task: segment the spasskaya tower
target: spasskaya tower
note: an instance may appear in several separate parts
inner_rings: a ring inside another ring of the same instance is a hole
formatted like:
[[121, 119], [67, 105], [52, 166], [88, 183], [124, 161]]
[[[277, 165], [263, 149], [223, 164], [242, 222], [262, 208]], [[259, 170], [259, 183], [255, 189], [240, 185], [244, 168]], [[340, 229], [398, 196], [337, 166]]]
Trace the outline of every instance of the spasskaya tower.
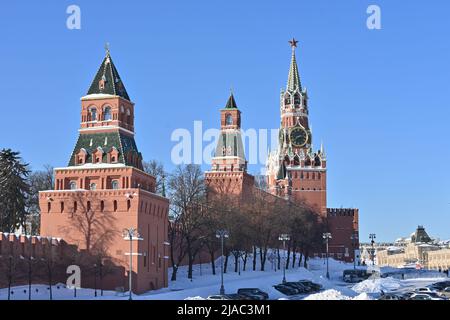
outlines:
[[302, 87], [295, 52], [298, 42], [293, 38], [290, 42], [292, 53], [286, 90], [282, 90], [280, 96], [280, 104], [281, 122], [279, 132], [279, 145], [277, 150], [269, 154], [267, 165], [268, 184], [270, 192], [274, 194], [296, 202], [305, 202], [319, 212], [322, 216], [326, 216], [326, 157], [322, 143], [319, 150], [313, 151], [313, 137], [309, 122], [309, 107], [307, 90]]

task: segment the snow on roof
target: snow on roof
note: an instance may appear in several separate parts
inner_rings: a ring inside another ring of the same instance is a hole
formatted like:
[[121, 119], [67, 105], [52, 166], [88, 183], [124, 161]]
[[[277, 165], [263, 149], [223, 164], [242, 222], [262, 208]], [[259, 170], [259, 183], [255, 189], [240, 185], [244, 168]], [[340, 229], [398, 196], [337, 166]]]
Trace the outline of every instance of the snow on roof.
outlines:
[[122, 163], [117, 163], [113, 164], [109, 163], [94, 163], [96, 164], [90, 163], [86, 163], [82, 165], [63, 167], [56, 168], [53, 170], [58, 170], [71, 169], [69, 170], [96, 168], [111, 168], [126, 167], [126, 165]]
[[394, 246], [390, 246], [385, 250], [392, 251], [399, 251], [404, 249], [399, 247]]
[[97, 99], [114, 98], [118, 96], [107, 94], [90, 94], [85, 96], [84, 96], [79, 100], [88, 100]]

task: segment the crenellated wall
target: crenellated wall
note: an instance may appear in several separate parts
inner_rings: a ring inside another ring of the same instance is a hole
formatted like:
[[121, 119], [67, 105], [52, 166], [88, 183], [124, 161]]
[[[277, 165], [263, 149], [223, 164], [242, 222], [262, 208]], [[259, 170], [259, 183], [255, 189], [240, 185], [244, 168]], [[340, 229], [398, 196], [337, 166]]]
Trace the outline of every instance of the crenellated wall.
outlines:
[[[329, 251], [331, 256], [337, 259], [352, 262], [354, 259], [354, 252], [359, 246], [359, 236], [358, 232], [359, 228], [359, 209], [341, 208], [327, 208], [327, 223], [328, 231], [332, 234], [332, 238], [329, 242]], [[353, 241], [352, 237], [358, 237]]]

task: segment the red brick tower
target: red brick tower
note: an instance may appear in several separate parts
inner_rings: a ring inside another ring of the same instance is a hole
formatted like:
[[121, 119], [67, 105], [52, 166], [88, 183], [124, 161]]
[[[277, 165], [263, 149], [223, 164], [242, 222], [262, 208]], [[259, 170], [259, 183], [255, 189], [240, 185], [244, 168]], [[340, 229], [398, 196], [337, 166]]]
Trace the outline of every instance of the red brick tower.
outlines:
[[[41, 224], [41, 235], [63, 238], [67, 243], [77, 245], [80, 249], [101, 255], [128, 270], [129, 257], [124, 254], [129, 251], [129, 241], [124, 240], [122, 231], [126, 228], [137, 228], [143, 240], [133, 242], [134, 252], [143, 253], [139, 256], [133, 256], [133, 291], [137, 293], [167, 286], [167, 246], [168, 202], [166, 198], [155, 193], [155, 178], [143, 171], [142, 158], [134, 139], [134, 104], [130, 99], [108, 51], [86, 95], [81, 98], [81, 121], [78, 140], [70, 157], [68, 167], [55, 168], [55, 190], [40, 192]], [[127, 287], [126, 274], [105, 285], [111, 288], [119, 286]]]
[[274, 194], [298, 203], [305, 203], [316, 209], [326, 223], [328, 230], [332, 235], [329, 246], [331, 256], [338, 259], [349, 261], [354, 261], [354, 248], [358, 248], [359, 209], [327, 209], [327, 161], [325, 152], [322, 143], [319, 150], [313, 151], [312, 132], [309, 122], [309, 108], [307, 90], [302, 88], [295, 53], [298, 41], [294, 39], [290, 41], [292, 52], [291, 61], [286, 90], [281, 92], [280, 99], [281, 125], [279, 132], [279, 149], [270, 153], [267, 164], [267, 174], [269, 191]]
[[237, 106], [233, 94], [231, 94], [224, 109], [220, 109], [221, 117], [221, 131], [216, 149], [215, 155], [212, 160], [212, 170], [205, 173], [206, 182], [209, 187], [210, 192], [216, 193], [238, 195], [242, 196], [251, 191], [254, 185], [254, 176], [247, 174], [247, 162], [245, 157], [241, 133], [241, 113]]
[[326, 216], [326, 158], [322, 144], [320, 150], [314, 152], [312, 141], [312, 132], [310, 128], [308, 117], [309, 113], [308, 97], [306, 89], [302, 89], [295, 53], [297, 42], [294, 38], [291, 42], [292, 54], [286, 90], [281, 92], [280, 100], [281, 124], [279, 131], [279, 145], [278, 150], [270, 154], [267, 165], [268, 184], [270, 192], [278, 196], [282, 196], [295, 202], [305, 202], [316, 209], [321, 215]]

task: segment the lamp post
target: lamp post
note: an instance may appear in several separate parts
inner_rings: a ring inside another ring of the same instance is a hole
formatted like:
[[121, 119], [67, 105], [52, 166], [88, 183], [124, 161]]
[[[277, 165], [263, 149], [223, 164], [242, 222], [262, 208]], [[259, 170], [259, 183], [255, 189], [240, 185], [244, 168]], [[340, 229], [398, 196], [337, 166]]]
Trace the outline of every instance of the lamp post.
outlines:
[[103, 295], [103, 273], [102, 271], [103, 263], [101, 260], [99, 266], [99, 270], [100, 286], [100, 291], [102, 297]]
[[51, 237], [47, 237], [47, 239], [49, 242], [49, 256], [47, 264], [49, 280], [49, 299], [52, 300], [53, 300], [52, 286], [52, 275], [53, 259], [52, 248], [53, 242], [53, 238]]
[[94, 296], [97, 297], [97, 268], [98, 268], [97, 264], [94, 264]]
[[353, 249], [354, 258], [353, 256], [354, 264], [354, 269], [356, 269], [356, 245], [358, 238], [358, 234], [355, 232], [354, 232], [351, 237]]
[[374, 239], [376, 238], [376, 234], [372, 233], [369, 236], [369, 237], [371, 240], [371, 253], [372, 267], [374, 264], [375, 249], [374, 247], [375, 241]]
[[220, 294], [223, 295], [225, 294], [224, 284], [223, 277], [224, 263], [223, 259], [224, 253], [224, 238], [228, 238], [229, 236], [228, 231], [224, 230], [218, 230], [216, 233], [216, 238], [220, 238], [221, 240], [221, 281]]
[[133, 240], [143, 240], [140, 236], [137, 229], [133, 228], [128, 228], [130, 229], [124, 229], [123, 232], [123, 239], [130, 242], [130, 252], [124, 254], [129, 256], [129, 300], [132, 300], [132, 261], [133, 255], [134, 255], [138, 256], [143, 254], [137, 253], [133, 253], [133, 248], [132, 246]]
[[326, 244], [326, 258], [327, 270], [326, 275], [327, 279], [330, 279], [329, 270], [329, 240], [333, 238], [332, 237], [331, 233], [323, 233], [323, 239], [325, 240]]
[[286, 259], [286, 252], [285, 243], [290, 240], [290, 236], [287, 234], [282, 234], [279, 236], [279, 240], [283, 242], [284, 257], [283, 272], [283, 278], [282, 283], [285, 284], [286, 282]]
[[28, 300], [31, 300], [31, 294], [32, 276], [32, 262], [34, 258], [33, 257], [30, 251], [30, 255], [28, 261], [28, 292], [29, 290], [28, 295]]
[[12, 273], [12, 262], [13, 258], [12, 251], [9, 257], [9, 265], [8, 282], [8, 300], [10, 300], [11, 292]]

